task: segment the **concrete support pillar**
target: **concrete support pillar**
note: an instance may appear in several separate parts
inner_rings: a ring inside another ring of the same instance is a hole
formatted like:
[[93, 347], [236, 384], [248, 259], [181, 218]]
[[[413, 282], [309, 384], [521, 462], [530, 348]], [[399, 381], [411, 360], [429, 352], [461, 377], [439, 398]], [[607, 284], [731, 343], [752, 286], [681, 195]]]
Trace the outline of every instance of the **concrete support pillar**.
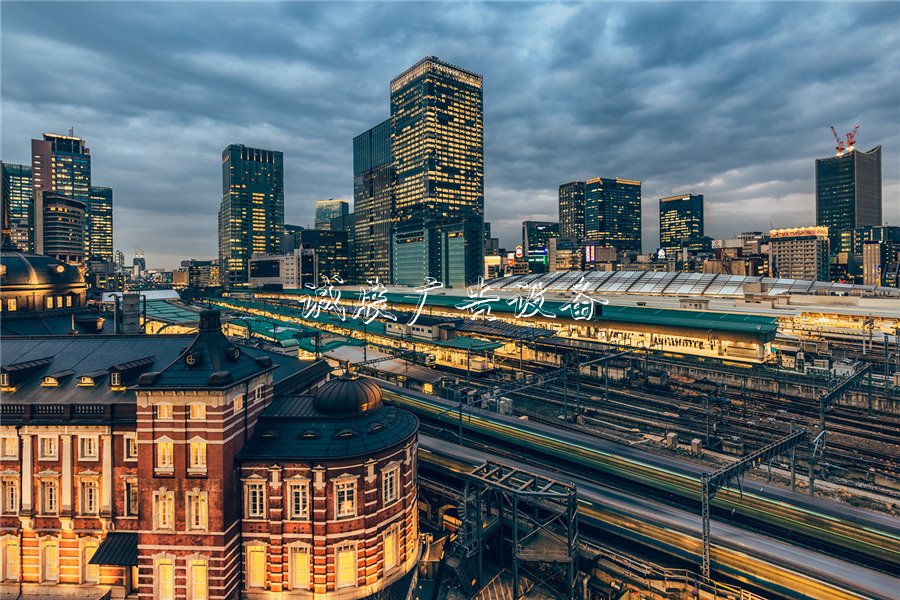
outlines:
[[101, 516], [112, 516], [113, 469], [113, 458], [112, 435], [107, 434], [102, 436], [102, 472], [101, 495]]
[[24, 516], [33, 514], [33, 450], [32, 435], [26, 434], [22, 436], [22, 450], [21, 454], [22, 460], [21, 501], [21, 512]]
[[73, 440], [71, 435], [61, 435], [61, 451], [62, 472], [60, 496], [61, 515], [70, 516], [73, 512], [73, 453], [72, 444]]

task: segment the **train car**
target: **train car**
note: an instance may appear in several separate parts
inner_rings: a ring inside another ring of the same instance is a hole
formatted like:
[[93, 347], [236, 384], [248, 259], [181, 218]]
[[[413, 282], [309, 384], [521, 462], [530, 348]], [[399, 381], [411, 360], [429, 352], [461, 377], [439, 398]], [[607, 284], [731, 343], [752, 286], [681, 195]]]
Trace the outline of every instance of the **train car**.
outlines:
[[668, 374], [665, 370], [649, 370], [647, 377], [647, 386], [654, 389], [669, 389]]

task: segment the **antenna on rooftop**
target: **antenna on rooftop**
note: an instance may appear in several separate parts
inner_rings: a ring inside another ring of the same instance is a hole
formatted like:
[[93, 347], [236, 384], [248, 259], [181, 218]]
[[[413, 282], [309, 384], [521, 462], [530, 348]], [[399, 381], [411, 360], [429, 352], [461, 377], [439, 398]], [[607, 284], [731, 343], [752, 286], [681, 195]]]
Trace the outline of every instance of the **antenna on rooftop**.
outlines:
[[69, 137], [74, 137], [74, 127], [69, 127], [68, 132]]

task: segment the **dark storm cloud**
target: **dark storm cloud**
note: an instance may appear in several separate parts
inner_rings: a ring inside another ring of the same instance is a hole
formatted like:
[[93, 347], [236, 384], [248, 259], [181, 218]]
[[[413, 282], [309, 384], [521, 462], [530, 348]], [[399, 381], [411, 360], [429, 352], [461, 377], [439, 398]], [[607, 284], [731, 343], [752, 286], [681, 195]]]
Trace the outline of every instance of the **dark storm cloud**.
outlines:
[[388, 80], [425, 55], [432, 54], [485, 75], [486, 213], [507, 247], [517, 243], [523, 219], [556, 219], [558, 183], [597, 176], [634, 178], [643, 181], [645, 250], [657, 243], [657, 198], [685, 191], [706, 194], [708, 233], [720, 237], [744, 230], [811, 223], [813, 216], [813, 158], [832, 152], [829, 124], [844, 132], [859, 121], [861, 146], [884, 145], [885, 219], [900, 223], [900, 82], [899, 5], [895, 3], [705, 4], [315, 3], [2, 3], [2, 159], [28, 163], [30, 138], [73, 126], [92, 148], [95, 183], [115, 187], [116, 248], [142, 247], [153, 265], [172, 265], [187, 256], [206, 257], [216, 254], [216, 215], [221, 193], [220, 155], [227, 143], [242, 143], [285, 151], [287, 222], [311, 223], [315, 198], [352, 197], [351, 138], [388, 116]]

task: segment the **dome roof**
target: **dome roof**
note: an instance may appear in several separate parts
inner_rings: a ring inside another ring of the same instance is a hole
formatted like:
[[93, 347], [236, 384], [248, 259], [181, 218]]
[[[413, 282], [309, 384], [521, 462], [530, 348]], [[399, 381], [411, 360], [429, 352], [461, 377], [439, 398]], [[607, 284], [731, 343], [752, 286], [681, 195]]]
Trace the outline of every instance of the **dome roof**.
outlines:
[[79, 269], [74, 266], [63, 263], [49, 256], [23, 252], [11, 247], [4, 245], [0, 254], [0, 281], [3, 287], [24, 286], [38, 288], [58, 286], [62, 288], [81, 287], [85, 285], [84, 278]]
[[356, 375], [344, 375], [333, 379], [320, 387], [313, 396], [314, 407], [319, 411], [328, 415], [341, 416], [350, 416], [375, 410], [382, 405], [382, 392], [380, 387], [370, 380], [361, 378]]

